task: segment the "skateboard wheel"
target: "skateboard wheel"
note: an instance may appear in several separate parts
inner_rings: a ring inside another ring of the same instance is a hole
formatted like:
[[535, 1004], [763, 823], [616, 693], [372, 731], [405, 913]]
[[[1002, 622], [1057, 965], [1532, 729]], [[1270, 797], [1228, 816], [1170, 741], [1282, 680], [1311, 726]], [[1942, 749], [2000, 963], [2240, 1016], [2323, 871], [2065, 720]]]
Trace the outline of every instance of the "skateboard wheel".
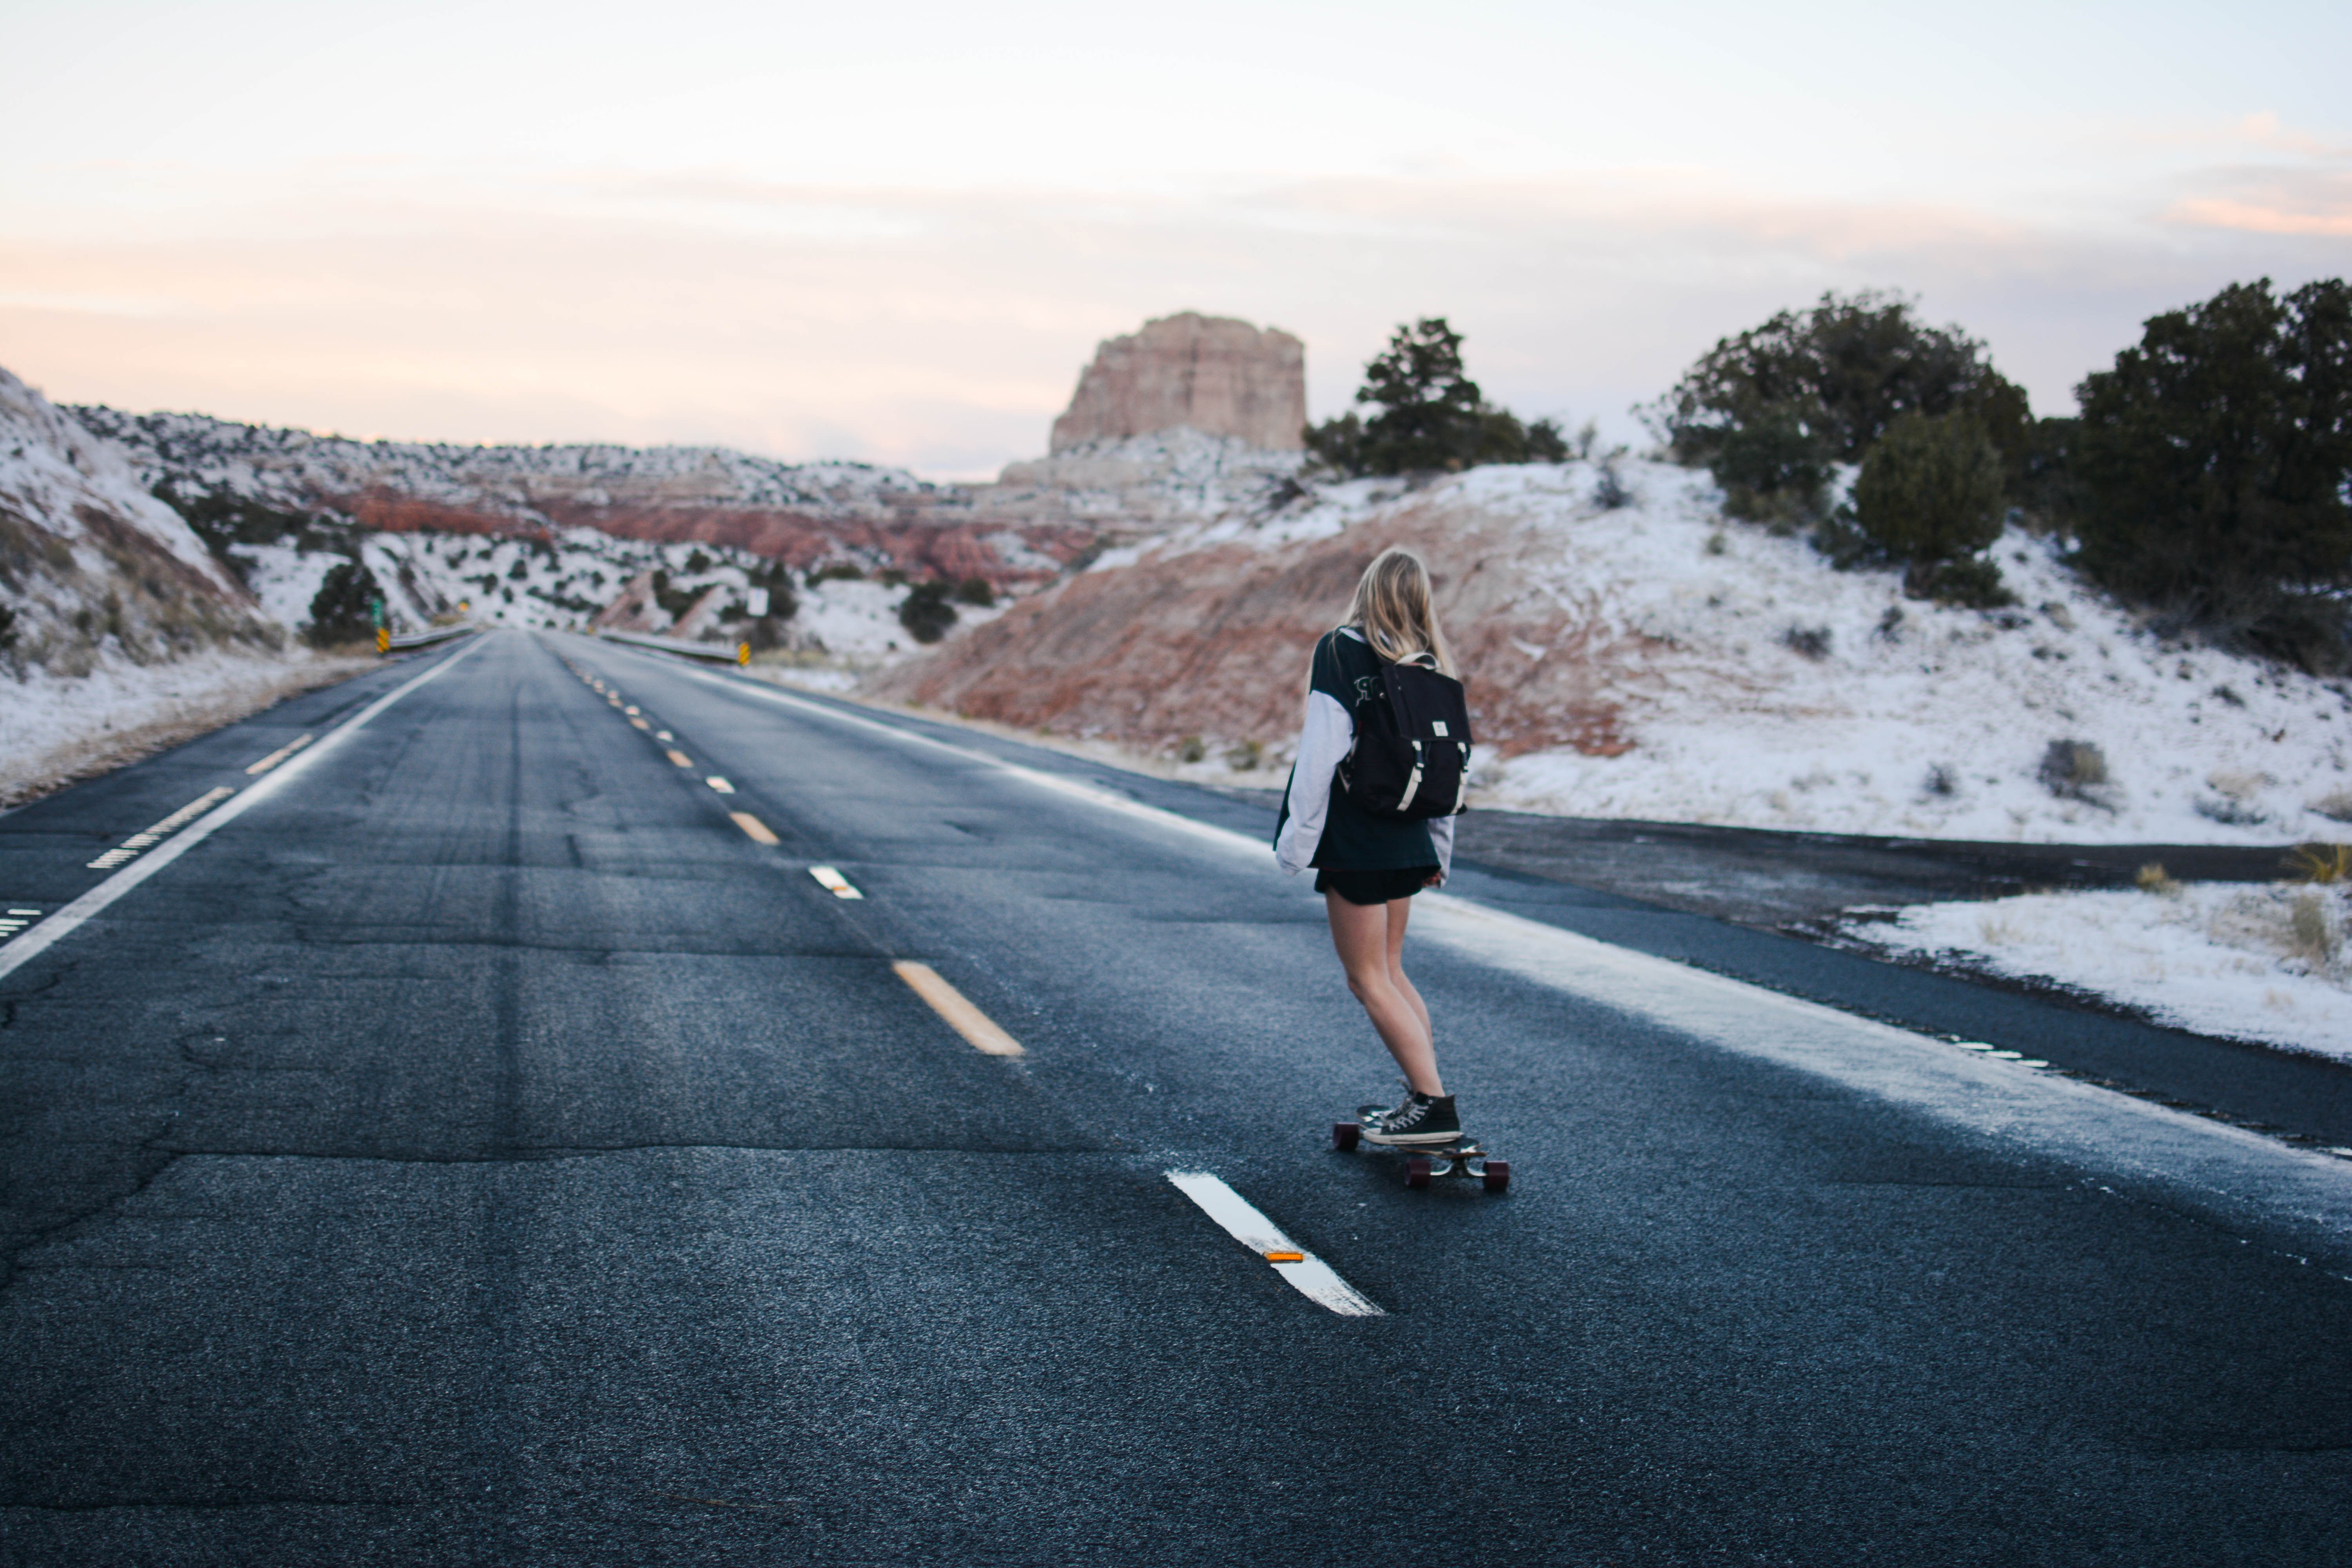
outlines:
[[1361, 1133], [1360, 1124], [1353, 1121], [1342, 1121], [1332, 1124], [1332, 1147], [1339, 1152], [1352, 1152], [1358, 1147]]
[[1414, 1189], [1425, 1189], [1430, 1185], [1433, 1178], [1432, 1162], [1424, 1157], [1412, 1157], [1405, 1162], [1405, 1181], [1407, 1187]]
[[1501, 1193], [1506, 1191], [1509, 1184], [1511, 1168], [1507, 1161], [1488, 1160], [1485, 1163], [1483, 1179], [1486, 1190], [1491, 1193]]

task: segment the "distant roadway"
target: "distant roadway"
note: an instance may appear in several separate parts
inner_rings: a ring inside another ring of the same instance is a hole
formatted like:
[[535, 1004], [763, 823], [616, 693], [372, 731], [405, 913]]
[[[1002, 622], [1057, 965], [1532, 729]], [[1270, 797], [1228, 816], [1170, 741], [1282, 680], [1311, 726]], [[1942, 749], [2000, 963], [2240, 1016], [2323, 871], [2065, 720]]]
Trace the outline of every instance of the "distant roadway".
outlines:
[[574, 637], [501, 632], [380, 668], [0, 819], [0, 1561], [11, 1564], [2341, 1563], [2352, 1553], [2352, 1158], [2330, 1152], [2338, 1079], [2266, 1058], [2277, 1136], [2096, 1085], [2130, 1047], [2072, 1012], [1817, 950], [1475, 867], [1417, 908], [1410, 961], [1470, 1129], [1513, 1164], [1511, 1190], [1405, 1189], [1391, 1159], [1328, 1149], [1328, 1123], [1395, 1086], [1331, 954], [1318, 899], [1273, 868], [1260, 805]]

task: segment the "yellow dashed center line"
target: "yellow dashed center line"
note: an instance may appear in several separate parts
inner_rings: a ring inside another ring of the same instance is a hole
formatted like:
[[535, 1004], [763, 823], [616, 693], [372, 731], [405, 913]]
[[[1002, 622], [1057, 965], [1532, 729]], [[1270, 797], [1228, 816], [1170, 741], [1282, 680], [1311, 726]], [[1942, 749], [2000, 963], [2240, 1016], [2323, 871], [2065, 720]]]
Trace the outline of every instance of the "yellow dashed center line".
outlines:
[[972, 1046], [987, 1055], [1016, 1058], [1024, 1054], [1022, 1047], [927, 964], [901, 960], [892, 964], [893, 970], [948, 1023]]
[[650, 728], [646, 721], [641, 718], [633, 718], [630, 721], [632, 725], [643, 731]]
[[723, 795], [731, 795], [735, 793], [735, 788], [730, 781], [719, 775], [709, 775], [705, 781], [709, 787]]
[[673, 749], [667, 752], [667, 758], [677, 766], [682, 768], [691, 768], [693, 764], [690, 759], [680, 752]]
[[730, 812], [730, 816], [743, 832], [756, 842], [763, 845], [773, 846], [780, 842], [776, 835], [758, 818], [751, 814], [742, 812]]

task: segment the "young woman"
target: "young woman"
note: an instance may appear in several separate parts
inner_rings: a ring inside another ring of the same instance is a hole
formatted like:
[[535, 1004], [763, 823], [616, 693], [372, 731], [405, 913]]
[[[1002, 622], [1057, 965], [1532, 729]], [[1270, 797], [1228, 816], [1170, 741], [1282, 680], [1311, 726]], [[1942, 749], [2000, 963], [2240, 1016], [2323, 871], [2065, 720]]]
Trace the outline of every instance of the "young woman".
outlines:
[[1460, 1136], [1454, 1098], [1445, 1093], [1437, 1069], [1429, 1011], [1402, 970], [1401, 956], [1412, 894], [1443, 882], [1451, 865], [1454, 819], [1404, 820], [1374, 816], [1356, 805], [1335, 781], [1336, 770], [1353, 747], [1358, 716], [1369, 702], [1381, 700], [1380, 667], [1417, 654], [1431, 656], [1449, 676], [1454, 667], [1432, 610], [1429, 574], [1412, 552], [1392, 547], [1373, 560], [1359, 582], [1344, 624], [1320, 639], [1314, 652], [1306, 715], [1274, 847], [1279, 866], [1291, 875], [1317, 867], [1316, 889], [1325, 895], [1331, 932], [1349, 985], [1407, 1080], [1406, 1098], [1362, 1133], [1367, 1142], [1401, 1145], [1440, 1144]]

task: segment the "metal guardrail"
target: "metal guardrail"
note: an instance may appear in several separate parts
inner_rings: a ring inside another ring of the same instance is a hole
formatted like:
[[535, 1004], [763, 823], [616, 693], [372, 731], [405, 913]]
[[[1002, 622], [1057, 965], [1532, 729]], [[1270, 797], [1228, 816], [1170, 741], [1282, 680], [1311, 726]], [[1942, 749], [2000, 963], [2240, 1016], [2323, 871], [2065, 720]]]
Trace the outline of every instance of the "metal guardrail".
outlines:
[[689, 658], [726, 663], [739, 663], [741, 656], [740, 646], [687, 642], [680, 640], [601, 627], [597, 634], [601, 637], [654, 650], [672, 653]]
[[381, 640], [380, 651], [387, 653], [425, 647], [475, 632], [480, 628], [468, 623], [432, 628], [424, 632], [391, 636]]

